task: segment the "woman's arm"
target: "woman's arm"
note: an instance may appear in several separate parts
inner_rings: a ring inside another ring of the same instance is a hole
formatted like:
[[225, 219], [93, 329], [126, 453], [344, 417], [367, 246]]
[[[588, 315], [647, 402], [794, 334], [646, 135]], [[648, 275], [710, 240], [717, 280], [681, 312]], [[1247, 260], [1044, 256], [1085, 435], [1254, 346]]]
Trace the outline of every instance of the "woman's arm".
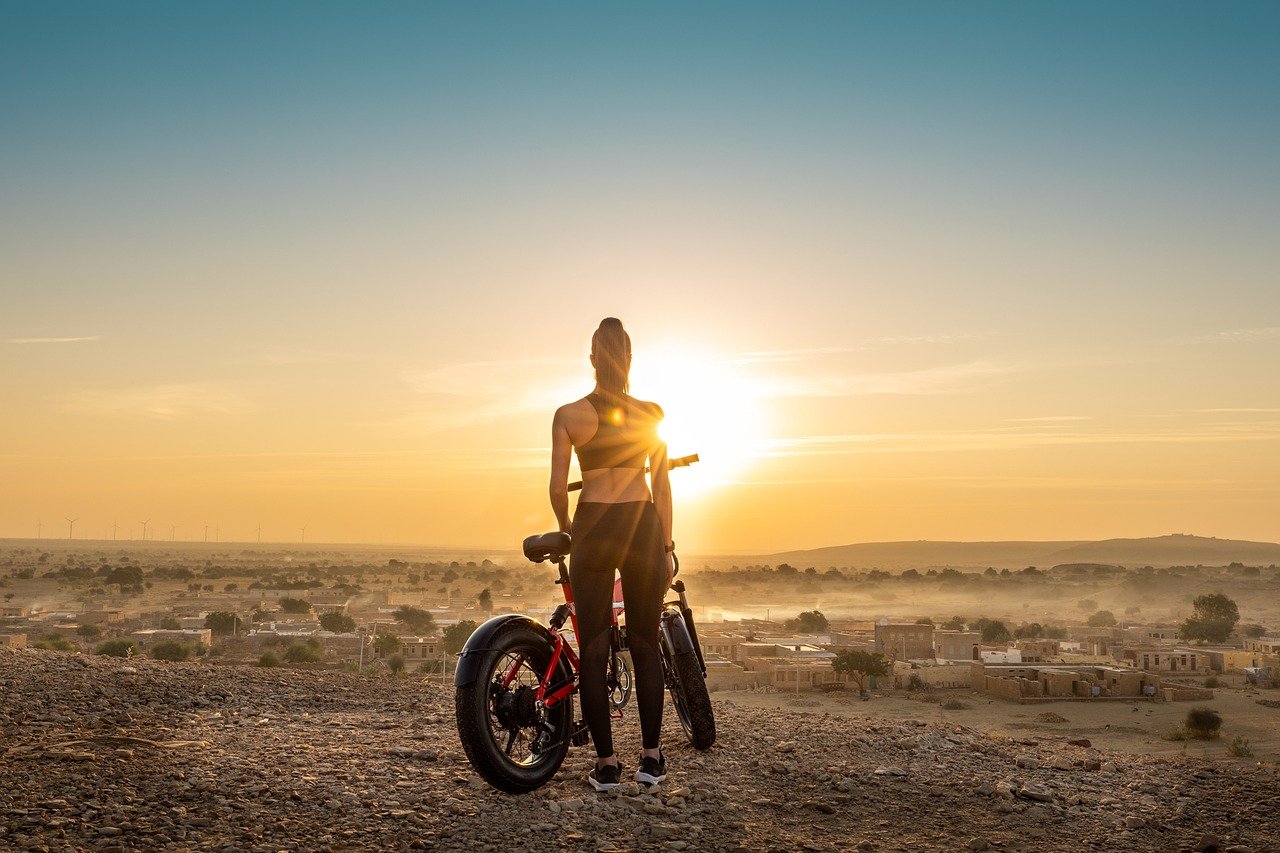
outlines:
[[650, 466], [651, 492], [661, 526], [664, 546], [673, 542], [673, 515], [668, 462], [668, 453], [666, 443], [658, 440], [650, 451]]
[[550, 500], [560, 531], [568, 533], [571, 526], [568, 497], [567, 480], [572, 450], [572, 445], [565, 421], [564, 409], [557, 410], [553, 419], [552, 432], [552, 452], [549, 491]]
[[[673, 541], [673, 511], [669, 477], [668, 456], [666, 443], [659, 440], [655, 444], [650, 454], [650, 468], [651, 492], [660, 523], [663, 545], [670, 545]], [[670, 587], [674, 578], [674, 552], [668, 551], [665, 555], [665, 589]]]

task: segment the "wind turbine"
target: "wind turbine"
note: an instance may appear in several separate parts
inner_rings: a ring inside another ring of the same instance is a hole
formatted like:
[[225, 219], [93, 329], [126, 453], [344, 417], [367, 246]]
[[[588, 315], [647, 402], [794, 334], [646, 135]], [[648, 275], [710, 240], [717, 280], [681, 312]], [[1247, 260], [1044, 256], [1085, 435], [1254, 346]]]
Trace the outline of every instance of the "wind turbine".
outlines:
[[118, 526], [116, 522], [113, 522], [112, 528], [113, 534], [113, 541], [116, 541], [117, 537], [117, 528]]
[[203, 541], [206, 542], [208, 541], [208, 524], [205, 522], [204, 527]]
[[38, 540], [42, 538], [42, 520], [38, 520], [37, 531], [37, 538]]
[[300, 528], [301, 536], [301, 542], [305, 545], [305, 533], [307, 528], [305, 525]]
[[257, 539], [257, 543], [261, 543], [261, 533], [262, 529], [260, 523], [256, 529]]
[[178, 525], [171, 524], [170, 527], [171, 533], [170, 542], [174, 541], [174, 536], [176, 529]]
[[74, 524], [78, 519], [67, 518], [63, 517], [69, 522], [69, 534], [68, 538], [73, 540], [73, 534]]
[[139, 522], [142, 526], [142, 538], [145, 542], [147, 538], [147, 525], [149, 524], [149, 520]]
[[215, 526], [215, 542], [220, 542], [220, 525]]

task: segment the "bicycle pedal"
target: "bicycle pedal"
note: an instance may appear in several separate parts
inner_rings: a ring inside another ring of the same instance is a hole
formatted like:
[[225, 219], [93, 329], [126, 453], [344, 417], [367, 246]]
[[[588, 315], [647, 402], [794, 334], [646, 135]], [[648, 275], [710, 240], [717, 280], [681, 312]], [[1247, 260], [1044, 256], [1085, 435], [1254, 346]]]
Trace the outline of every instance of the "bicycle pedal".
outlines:
[[585, 723], [580, 723], [571, 736], [571, 743], [575, 746], [584, 746], [590, 741], [590, 734], [588, 728]]

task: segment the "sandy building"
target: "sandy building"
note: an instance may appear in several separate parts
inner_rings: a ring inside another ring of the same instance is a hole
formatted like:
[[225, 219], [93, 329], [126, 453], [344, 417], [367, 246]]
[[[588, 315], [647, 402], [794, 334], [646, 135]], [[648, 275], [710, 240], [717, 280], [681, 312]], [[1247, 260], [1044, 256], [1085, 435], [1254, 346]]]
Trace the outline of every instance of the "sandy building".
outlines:
[[934, 660], [933, 625], [880, 623], [875, 626], [875, 650], [892, 659], [901, 660]]
[[1161, 681], [1158, 675], [1125, 667], [1103, 666], [1033, 665], [988, 665], [974, 662], [971, 666], [973, 686], [997, 697], [1015, 701], [1059, 699], [1140, 698], [1160, 698]]
[[957, 631], [935, 630], [933, 636], [936, 659], [947, 661], [970, 661], [978, 658], [978, 650], [981, 645], [981, 633], [974, 631]]

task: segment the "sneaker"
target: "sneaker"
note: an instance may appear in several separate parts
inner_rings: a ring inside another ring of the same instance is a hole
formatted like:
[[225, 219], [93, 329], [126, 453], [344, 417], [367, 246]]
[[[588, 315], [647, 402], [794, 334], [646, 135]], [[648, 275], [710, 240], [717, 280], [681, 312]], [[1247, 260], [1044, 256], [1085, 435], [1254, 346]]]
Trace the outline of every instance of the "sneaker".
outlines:
[[620, 785], [622, 766], [620, 762], [618, 764], [608, 765], [598, 765], [590, 771], [587, 777], [589, 784], [598, 792], [610, 791]]
[[665, 781], [667, 777], [665, 769], [665, 754], [659, 748], [659, 759], [646, 756], [642, 756], [639, 763], [639, 767], [634, 777], [637, 782], [652, 786]]

